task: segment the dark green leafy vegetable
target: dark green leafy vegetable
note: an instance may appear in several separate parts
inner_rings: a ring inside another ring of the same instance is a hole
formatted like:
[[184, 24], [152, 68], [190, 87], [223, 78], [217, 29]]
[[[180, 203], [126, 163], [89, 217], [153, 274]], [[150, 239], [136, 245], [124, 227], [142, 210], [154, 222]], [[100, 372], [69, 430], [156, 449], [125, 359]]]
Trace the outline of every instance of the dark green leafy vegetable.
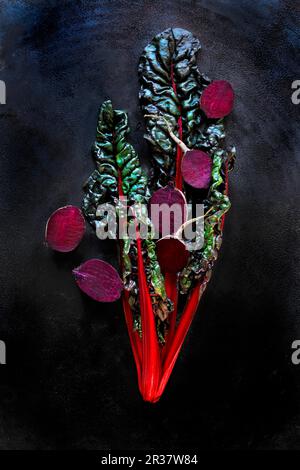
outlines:
[[196, 63], [196, 56], [200, 46], [199, 42], [190, 32], [176, 28], [171, 28], [157, 35], [145, 49], [140, 59], [139, 72], [141, 85], [140, 98], [145, 117], [147, 133], [146, 138], [152, 146], [152, 154], [156, 170], [153, 187], [164, 185], [176, 176], [176, 183], [180, 182], [178, 175], [178, 147], [171, 137], [172, 132], [192, 151], [198, 149], [205, 152], [212, 160], [212, 177], [208, 193], [205, 199], [194, 190], [189, 189], [186, 195], [189, 204], [204, 203], [205, 211], [211, 214], [205, 219], [204, 230], [204, 244], [202, 248], [191, 252], [189, 262], [180, 275], [180, 288], [183, 293], [188, 293], [195, 282], [208, 277], [222, 240], [222, 225], [223, 217], [230, 206], [225, 181], [226, 165], [229, 166], [233, 156], [226, 153], [223, 148], [225, 135], [223, 119], [216, 120], [208, 119], [200, 108], [201, 95], [211, 81], [199, 72]]
[[[213, 156], [212, 179], [209, 196], [206, 201], [206, 206], [211, 213], [205, 218], [204, 227], [204, 244], [201, 249], [193, 252], [188, 264], [181, 273], [180, 280], [181, 293], [187, 293], [191, 287], [194, 280], [209, 280], [211, 270], [216, 259], [222, 242], [222, 221], [224, 214], [230, 209], [230, 202], [228, 196], [225, 194], [226, 190], [222, 174], [224, 163], [230, 164], [235, 156], [235, 150], [234, 148], [227, 152], [220, 150], [216, 151]], [[219, 187], [224, 187], [221, 192]]]
[[[188, 31], [178, 28], [170, 28], [154, 37], [152, 41], [145, 49], [141, 57], [139, 65], [139, 73], [141, 85], [140, 96], [141, 105], [145, 115], [162, 114], [167, 120], [174, 133], [178, 135], [178, 121], [181, 120], [182, 132], [182, 138], [190, 148], [195, 148], [201, 135], [200, 130], [202, 120], [199, 105], [202, 90], [210, 81], [198, 72], [196, 61], [196, 55], [201, 46], [199, 40]], [[146, 117], [147, 140], [151, 143], [153, 160], [155, 165], [155, 171], [153, 182], [154, 187], [165, 186], [171, 178], [175, 177], [176, 163], [176, 145], [169, 136], [165, 127], [155, 120]]]
[[[78, 286], [96, 301], [114, 301], [122, 294], [124, 313], [137, 370], [139, 389], [144, 400], [154, 403], [159, 400], [165, 388], [208, 281], [222, 241], [224, 217], [230, 206], [228, 195], [228, 172], [233, 166], [235, 149], [224, 150], [225, 136], [223, 118], [232, 110], [234, 94], [230, 83], [218, 80], [213, 83], [198, 71], [195, 59], [201, 43], [189, 32], [178, 28], [171, 28], [156, 36], [143, 52], [139, 65], [139, 75], [141, 84], [140, 99], [146, 122], [147, 138], [151, 145], [154, 168], [152, 175], [152, 200], [175, 202], [184, 209], [184, 216], [168, 238], [163, 238], [156, 244], [153, 238], [155, 231], [146, 211], [150, 193], [146, 176], [142, 171], [137, 153], [127, 139], [129, 133], [128, 116], [124, 111], [114, 110], [110, 101], [104, 102], [100, 110], [93, 153], [96, 168], [86, 183], [83, 204], [84, 215], [94, 228], [99, 239], [107, 227], [107, 222], [113, 221], [111, 231], [116, 239], [116, 226], [121, 229], [120, 244], [122, 280], [114, 268], [101, 260], [92, 259], [73, 271]], [[60, 212], [65, 217], [47, 228], [47, 240], [53, 247], [67, 252], [79, 243], [84, 225], [81, 220], [66, 217], [65, 211]], [[103, 207], [108, 202], [115, 209], [109, 221]], [[194, 205], [204, 204], [204, 215], [200, 215]], [[191, 238], [184, 229], [196, 227]], [[186, 203], [190, 204], [186, 221]], [[204, 226], [196, 223], [204, 220]]]
[[90, 223], [95, 226], [97, 219], [96, 211], [99, 204], [108, 203], [113, 203], [119, 194], [118, 188], [119, 178], [121, 174], [122, 188], [123, 192], [131, 202], [145, 202], [148, 196], [147, 182], [147, 178], [142, 171], [137, 154], [132, 145], [127, 142], [126, 137], [129, 132], [128, 117], [124, 111], [117, 110], [113, 110], [112, 103], [108, 99], [101, 107], [98, 120], [96, 139], [93, 149], [93, 155], [96, 165], [96, 169], [89, 178], [84, 188], [86, 192], [83, 202], [83, 209], [85, 216]]
[[[85, 187], [86, 194], [83, 201], [83, 209], [86, 219], [96, 228], [107, 221], [98, 217], [97, 209], [100, 204], [107, 203], [115, 204], [119, 216], [120, 224], [122, 219], [122, 211], [127, 210], [117, 198], [118, 194], [127, 196], [128, 206], [135, 207], [136, 218], [142, 224], [150, 227], [151, 223], [144, 211], [149, 197], [149, 193], [146, 176], [141, 169], [139, 158], [134, 148], [126, 139], [129, 133], [128, 116], [124, 111], [113, 109], [111, 101], [105, 101], [101, 107], [97, 126], [96, 141], [93, 148], [93, 153], [97, 168], [90, 177]], [[144, 255], [146, 260], [145, 267], [150, 290], [153, 295], [154, 311], [160, 319], [166, 319], [168, 312], [172, 310], [172, 305], [167, 298], [163, 278], [156, 255], [155, 244], [151, 237], [151, 229], [148, 237], [143, 242]], [[136, 326], [140, 324], [137, 273], [137, 253], [135, 240], [126, 237], [122, 242], [122, 266], [125, 288], [130, 291], [129, 303], [138, 317], [134, 319]], [[128, 224], [134, 225], [134, 217], [130, 216]]]
[[112, 202], [114, 197], [118, 196], [118, 172], [113, 145], [113, 140], [112, 133], [114, 117], [111, 102], [106, 100], [101, 107], [98, 120], [96, 138], [92, 151], [96, 166], [96, 168], [88, 179], [84, 186], [86, 194], [83, 200], [82, 209], [87, 220], [95, 227], [96, 213], [98, 205], [107, 202]]

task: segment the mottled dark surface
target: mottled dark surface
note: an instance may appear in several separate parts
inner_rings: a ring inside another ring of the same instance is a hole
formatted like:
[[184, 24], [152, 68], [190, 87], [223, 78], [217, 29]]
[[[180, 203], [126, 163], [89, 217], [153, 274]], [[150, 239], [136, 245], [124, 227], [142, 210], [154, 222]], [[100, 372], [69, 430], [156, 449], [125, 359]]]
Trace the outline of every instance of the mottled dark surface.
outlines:
[[[7, 84], [7, 105], [0, 105], [1, 282], [0, 340], [6, 340], [8, 365], [0, 367], [0, 449], [134, 449], [231, 448], [300, 448], [300, 366], [291, 365], [291, 341], [300, 339], [299, 308], [299, 132], [299, 106], [292, 105], [291, 82], [299, 78], [299, 4], [294, 1], [207, 0], [191, 1], [20, 1], [0, 0], [0, 78]], [[232, 209], [227, 219], [222, 253], [166, 392], [159, 404], [153, 406], [143, 403], [138, 393], [133, 361], [120, 304], [99, 305], [83, 296], [72, 280], [71, 269], [93, 255], [116, 262], [114, 243], [98, 242], [91, 231], [77, 250], [69, 255], [54, 254], [43, 246], [44, 225], [49, 214], [61, 205], [81, 203], [81, 184], [93, 169], [90, 147], [94, 139], [98, 106], [110, 96], [115, 106], [128, 110], [132, 128], [132, 141], [146, 159], [147, 153], [138, 101], [137, 63], [142, 50], [155, 34], [171, 26], [186, 28], [199, 37], [203, 48], [199, 61], [200, 68], [212, 78], [230, 80], [236, 92], [236, 108], [228, 122], [228, 143], [235, 142], [238, 149], [237, 166], [230, 178]]]

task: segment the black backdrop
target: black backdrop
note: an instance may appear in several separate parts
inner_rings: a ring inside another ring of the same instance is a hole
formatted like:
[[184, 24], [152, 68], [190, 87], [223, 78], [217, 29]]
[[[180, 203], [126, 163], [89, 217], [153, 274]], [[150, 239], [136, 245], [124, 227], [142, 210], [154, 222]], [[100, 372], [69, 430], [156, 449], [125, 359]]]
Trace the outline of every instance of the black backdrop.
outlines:
[[[299, 133], [299, 107], [291, 103], [291, 83], [300, 77], [297, 61], [299, 50], [299, 3], [294, 1], [208, 0], [124, 1], [18, 1], [0, 0], [0, 77], [7, 85], [7, 105], [0, 105], [1, 195], [1, 299], [0, 338], [7, 344], [7, 365], [0, 365], [0, 449], [181, 449], [195, 446], [201, 449], [278, 448], [299, 448], [299, 402], [300, 368], [291, 364], [291, 342], [300, 337], [298, 301], [299, 293], [299, 164]], [[137, 62], [144, 47], [154, 35], [170, 26], [186, 28], [199, 37], [202, 44], [199, 67], [212, 78], [230, 80], [236, 92], [236, 109], [227, 121], [228, 143], [235, 143], [238, 151], [237, 165], [230, 178], [231, 210], [226, 222], [223, 249], [212, 278], [164, 396], [156, 406], [143, 403], [138, 393], [135, 370], [120, 304], [100, 305], [82, 295], [73, 282], [71, 269], [93, 255], [116, 263], [114, 243], [98, 242], [90, 229], [80, 247], [73, 254], [63, 255], [53, 253], [43, 245], [44, 225], [50, 213], [64, 204], [80, 204], [82, 183], [94, 167], [89, 153], [94, 137], [98, 106], [109, 96], [115, 106], [128, 110], [132, 129], [131, 139], [146, 162], [148, 154], [138, 102]]]

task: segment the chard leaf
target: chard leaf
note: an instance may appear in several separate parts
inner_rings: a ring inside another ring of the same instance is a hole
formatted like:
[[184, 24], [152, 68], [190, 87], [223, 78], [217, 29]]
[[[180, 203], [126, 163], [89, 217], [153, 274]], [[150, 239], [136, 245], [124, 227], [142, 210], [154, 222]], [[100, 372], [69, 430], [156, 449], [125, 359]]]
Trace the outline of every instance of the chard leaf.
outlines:
[[148, 196], [147, 179], [141, 168], [138, 156], [132, 145], [127, 142], [127, 136], [130, 130], [128, 123], [128, 115], [123, 111], [113, 109], [111, 101], [109, 100], [103, 103], [100, 109], [97, 127], [96, 138], [92, 151], [96, 165], [96, 169], [89, 178], [84, 188], [86, 194], [83, 200], [83, 211], [87, 220], [95, 227], [97, 219], [97, 209], [98, 205], [110, 202], [112, 204], [119, 194], [118, 188], [119, 176], [121, 176], [123, 193], [128, 197], [130, 201], [139, 202], [144, 202], [146, 197]]
[[[120, 110], [114, 110], [110, 100], [103, 103], [100, 109], [95, 142], [93, 149], [93, 154], [96, 165], [96, 169], [92, 174], [85, 187], [86, 194], [83, 201], [83, 211], [86, 218], [96, 229], [103, 221], [96, 210], [100, 204], [107, 203], [115, 204], [119, 219], [121, 224], [123, 207], [121, 201], [116, 200], [121, 194], [126, 196], [130, 207], [135, 204], [146, 204], [150, 195], [147, 182], [147, 177], [142, 170], [137, 152], [127, 140], [130, 131], [127, 112]], [[147, 265], [146, 276], [149, 290], [156, 296], [157, 301], [153, 307], [157, 316], [166, 316], [171, 309], [172, 305], [166, 295], [164, 281], [157, 258], [155, 245], [149, 233], [149, 238], [143, 241], [144, 254]], [[139, 261], [137, 256], [136, 241], [128, 238], [122, 242], [122, 260], [123, 280], [126, 288], [130, 293], [129, 301], [135, 311], [139, 309], [138, 280], [136, 269]], [[151, 222], [146, 216], [141, 216], [141, 221], [150, 226]], [[134, 222], [130, 220], [129, 224]]]
[[114, 139], [114, 148], [117, 165], [121, 172], [122, 188], [123, 192], [128, 198], [130, 202], [135, 203], [133, 202], [145, 203], [149, 195], [147, 176], [146, 176], [141, 167], [138, 155], [133, 146], [127, 141], [127, 137], [130, 131], [128, 120], [128, 116], [126, 112], [119, 110], [114, 110], [114, 127], [113, 131]]
[[230, 200], [226, 193], [226, 186], [224, 183], [224, 177], [222, 173], [224, 162], [227, 166], [235, 155], [235, 150], [227, 153], [222, 150], [218, 150], [213, 155], [212, 178], [208, 200], [206, 202], [208, 207], [212, 209], [211, 214], [205, 219], [204, 228], [204, 244], [202, 248], [193, 252], [189, 262], [180, 275], [180, 288], [182, 293], [187, 293], [193, 284], [195, 280], [199, 279], [204, 283], [209, 280], [212, 268], [217, 258], [222, 241], [222, 224], [225, 214], [230, 208]]
[[[141, 85], [140, 98], [143, 114], [162, 114], [168, 121], [174, 133], [178, 135], [178, 128], [182, 128], [182, 136], [179, 129], [179, 137], [190, 147], [196, 147], [201, 134], [200, 130], [201, 120], [201, 114], [199, 103], [202, 91], [209, 81], [199, 73], [196, 64], [196, 55], [201, 46], [199, 40], [188, 31], [178, 28], [169, 28], [153, 38], [152, 42], [146, 47], [140, 59], [139, 68], [139, 73]], [[175, 177], [177, 148], [163, 125], [158, 121], [147, 117], [146, 122], [147, 135], [145, 136], [152, 146], [152, 153], [155, 169], [155, 183], [158, 187], [166, 185], [170, 178]]]
[[82, 207], [86, 219], [95, 227], [96, 213], [98, 205], [107, 202], [112, 202], [114, 197], [118, 196], [118, 172], [113, 145], [113, 126], [114, 116], [112, 106], [110, 101], [106, 101], [101, 106], [97, 125], [96, 140], [92, 149], [93, 156], [96, 166], [96, 168], [88, 179], [84, 186], [85, 196], [83, 200]]

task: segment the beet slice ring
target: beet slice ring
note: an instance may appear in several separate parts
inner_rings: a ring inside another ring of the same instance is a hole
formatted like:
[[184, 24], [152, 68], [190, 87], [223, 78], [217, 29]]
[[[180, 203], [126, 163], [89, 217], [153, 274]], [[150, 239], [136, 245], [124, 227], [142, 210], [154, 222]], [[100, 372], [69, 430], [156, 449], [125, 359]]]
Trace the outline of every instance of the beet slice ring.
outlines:
[[163, 273], [177, 273], [181, 271], [186, 265], [189, 257], [189, 253], [184, 244], [179, 238], [173, 237], [165, 237], [157, 241], [156, 245], [157, 249], [157, 253], [158, 259], [161, 269]]
[[185, 182], [194, 188], [199, 189], [208, 189], [211, 179], [212, 167], [212, 160], [210, 156], [206, 153], [200, 150], [188, 150], [184, 155], [181, 166], [182, 176]]
[[231, 85], [228, 81], [222, 80], [216, 80], [206, 87], [201, 96], [200, 101], [200, 107], [204, 112], [208, 118], [222, 118], [228, 115], [232, 111], [234, 104], [234, 93], [233, 89]]
[[[187, 219], [187, 204], [185, 196], [180, 190], [176, 189], [172, 183], [171, 183], [166, 186], [155, 191], [152, 195], [149, 204], [149, 214], [155, 228], [159, 235], [166, 236], [175, 233], [179, 228]], [[164, 204], [170, 207], [174, 206], [174, 212], [169, 212], [165, 214], [169, 216], [168, 225], [163, 215], [163, 204]], [[155, 209], [159, 209], [162, 211], [157, 214]]]
[[92, 259], [87, 261], [72, 271], [74, 275], [77, 284], [83, 292], [93, 299], [99, 302], [112, 302], [120, 298], [123, 287], [123, 283], [116, 269], [108, 263], [99, 259]]
[[51, 215], [46, 224], [45, 239], [49, 247], [56, 251], [63, 252], [69, 252], [75, 249], [81, 241], [85, 231], [85, 221], [81, 210], [75, 206], [69, 205], [58, 209]]

